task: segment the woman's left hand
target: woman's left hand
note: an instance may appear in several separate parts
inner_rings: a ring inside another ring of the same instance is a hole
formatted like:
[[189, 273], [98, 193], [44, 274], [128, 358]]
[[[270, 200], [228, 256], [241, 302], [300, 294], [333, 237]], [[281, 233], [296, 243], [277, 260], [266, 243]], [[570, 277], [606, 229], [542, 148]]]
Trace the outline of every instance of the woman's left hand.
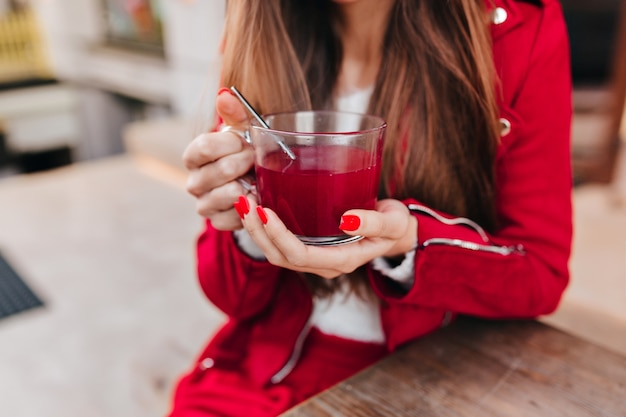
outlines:
[[286, 228], [284, 224], [272, 210], [258, 206], [255, 202], [242, 196], [236, 204], [237, 210], [242, 217], [243, 225], [269, 262], [275, 265], [296, 271], [312, 273], [330, 279], [350, 272], [380, 256], [392, 257], [406, 253], [414, 248], [417, 240], [417, 220], [402, 202], [392, 199], [386, 199], [378, 202], [375, 210], [350, 210], [343, 214], [341, 227], [346, 234], [365, 236], [362, 240], [353, 243], [331, 247], [309, 246], [304, 244]]

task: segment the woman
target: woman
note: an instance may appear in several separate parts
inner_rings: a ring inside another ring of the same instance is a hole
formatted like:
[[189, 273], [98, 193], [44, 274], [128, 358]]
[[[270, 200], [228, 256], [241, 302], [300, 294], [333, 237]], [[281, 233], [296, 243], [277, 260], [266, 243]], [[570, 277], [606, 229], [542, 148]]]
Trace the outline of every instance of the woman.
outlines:
[[198, 200], [198, 212], [207, 218], [206, 229], [198, 240], [198, 270], [200, 283], [208, 298], [228, 315], [228, 321], [209, 342], [192, 370], [179, 381], [171, 416], [273, 416], [376, 361], [402, 344], [436, 330], [461, 313], [491, 318], [529, 318], [553, 312], [569, 279], [568, 266], [572, 234], [569, 135], [571, 116], [571, 85], [566, 32], [559, 1], [471, 0], [229, 0], [224, 46], [223, 85], [236, 85], [262, 113], [313, 108], [332, 108], [371, 113], [385, 117], [388, 127], [383, 160], [382, 195], [375, 211], [351, 210], [345, 213], [340, 226], [346, 233], [366, 236], [360, 242], [329, 248], [304, 246], [287, 230], [275, 213], [262, 207], [235, 181], [253, 167], [252, 151], [231, 131], [220, 131], [225, 126], [244, 129], [249, 116], [226, 88], [217, 96], [218, 129], [195, 139], [183, 155], [189, 174], [188, 189]]

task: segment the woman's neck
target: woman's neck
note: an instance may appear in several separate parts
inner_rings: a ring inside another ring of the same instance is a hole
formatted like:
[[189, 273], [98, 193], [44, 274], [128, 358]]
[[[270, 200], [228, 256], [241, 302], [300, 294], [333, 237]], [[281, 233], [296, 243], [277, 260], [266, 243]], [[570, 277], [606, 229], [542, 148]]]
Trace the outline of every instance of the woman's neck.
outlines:
[[339, 10], [341, 20], [340, 33], [343, 50], [343, 57], [339, 76], [336, 87], [336, 94], [344, 94], [371, 86], [375, 83], [382, 57], [382, 48], [390, 12], [395, 0], [357, 0], [357, 1], [342, 3], [338, 2], [337, 6]]

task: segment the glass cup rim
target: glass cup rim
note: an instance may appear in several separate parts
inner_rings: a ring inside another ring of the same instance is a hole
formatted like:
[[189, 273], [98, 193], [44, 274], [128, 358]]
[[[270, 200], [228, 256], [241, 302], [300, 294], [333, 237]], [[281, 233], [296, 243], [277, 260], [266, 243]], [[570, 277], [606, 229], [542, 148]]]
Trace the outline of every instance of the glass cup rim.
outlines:
[[372, 133], [387, 128], [387, 123], [383, 118], [372, 114], [346, 111], [326, 110], [302, 110], [298, 111], [289, 111], [269, 113], [262, 116], [264, 120], [274, 116], [282, 115], [309, 114], [332, 115], [342, 114], [345, 115], [356, 116], [375, 120], [376, 126], [368, 129], [352, 131], [322, 132], [298, 132], [298, 131], [269, 128], [260, 125], [259, 121], [252, 119], [250, 126], [251, 129], [257, 129], [264, 132], [268, 132], [280, 135], [306, 135], [325, 136], [356, 135]]

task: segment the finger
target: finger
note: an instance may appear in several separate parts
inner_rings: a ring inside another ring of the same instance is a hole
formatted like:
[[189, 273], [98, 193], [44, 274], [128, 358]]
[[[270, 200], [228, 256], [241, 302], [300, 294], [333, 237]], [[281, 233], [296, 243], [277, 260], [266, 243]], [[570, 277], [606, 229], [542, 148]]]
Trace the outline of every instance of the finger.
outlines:
[[200, 215], [209, 218], [217, 213], [233, 209], [233, 203], [237, 201], [238, 197], [244, 193], [243, 187], [237, 182], [230, 182], [214, 189], [209, 192], [198, 197], [197, 204], [197, 210]]
[[264, 225], [265, 239], [269, 241], [273, 253], [277, 253], [276, 260], [270, 260], [270, 262], [284, 262], [282, 266], [302, 272], [311, 272], [326, 278], [334, 278], [343, 273], [350, 273], [359, 266], [352, 261], [357, 258], [352, 255], [361, 250], [356, 246], [348, 247], [349, 245], [330, 248], [308, 246], [302, 243], [293, 233], [288, 230], [284, 224], [272, 210], [265, 208], [263, 209], [268, 222]]
[[243, 143], [237, 135], [229, 132], [215, 132], [202, 134], [197, 137], [188, 145], [183, 154], [183, 163], [188, 170], [194, 169], [215, 161], [227, 155], [243, 151], [247, 149], [251, 152], [248, 146]]
[[253, 155], [251, 149], [245, 149], [243, 151], [225, 156], [214, 162], [192, 170], [190, 172], [187, 179], [187, 191], [197, 197], [211, 191], [216, 188], [233, 181], [249, 172], [253, 163]]
[[398, 201], [389, 199], [390, 200], [382, 200], [377, 206], [377, 211], [369, 210], [349, 210], [343, 214], [340, 227], [345, 233], [352, 235], [360, 235], [371, 238], [397, 239], [405, 235], [409, 224], [411, 215], [405, 205]]
[[231, 210], [220, 212], [213, 215], [210, 218], [211, 225], [217, 230], [227, 231], [240, 230], [243, 226], [241, 220], [239, 216], [233, 207]]
[[[301, 271], [309, 264], [309, 247], [303, 244], [285, 225], [271, 209], [261, 208], [267, 219], [265, 224], [260, 220], [261, 225], [268, 240], [273, 247], [277, 249], [281, 256], [291, 267]], [[257, 217], [260, 218], [258, 214], [257, 211]]]
[[[287, 229], [274, 212], [268, 209], [264, 209], [263, 213], [264, 220], [261, 219], [257, 210], [257, 205], [255, 201], [249, 198], [248, 201], [249, 204], [248, 211], [243, 220], [244, 226], [253, 240], [265, 255], [267, 260], [274, 265], [301, 272], [311, 272], [327, 278], [334, 278], [341, 274], [340, 271], [315, 267], [313, 267], [306, 262], [308, 252], [311, 248], [305, 245]], [[270, 235], [263, 220], [272, 222], [272, 228], [273, 232]], [[271, 216], [271, 220], [267, 217]]]
[[[258, 206], [255, 200], [251, 198], [247, 198], [248, 204], [247, 212], [243, 220], [244, 227], [245, 227], [251, 237], [263, 252], [269, 262], [275, 265], [286, 267], [286, 260], [282, 254], [266, 233], [263, 221], [259, 216], [257, 209]], [[276, 222], [282, 224], [282, 222], [276, 217]]]
[[242, 103], [228, 90], [221, 90], [222, 93], [217, 96], [216, 103], [216, 111], [223, 121], [223, 124], [246, 129], [248, 122], [248, 115]]

